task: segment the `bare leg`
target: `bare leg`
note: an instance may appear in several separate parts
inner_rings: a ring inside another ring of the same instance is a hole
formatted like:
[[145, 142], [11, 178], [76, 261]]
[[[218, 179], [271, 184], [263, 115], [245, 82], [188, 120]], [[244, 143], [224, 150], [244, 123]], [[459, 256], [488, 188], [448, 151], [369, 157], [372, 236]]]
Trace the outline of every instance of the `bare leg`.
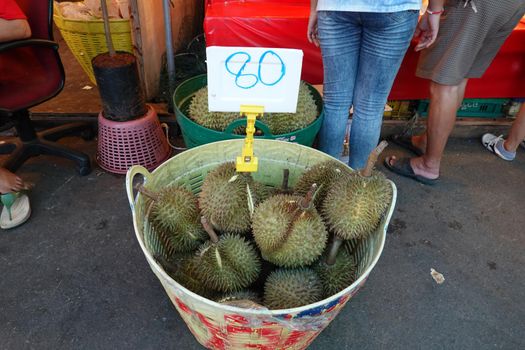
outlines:
[[[429, 179], [435, 179], [439, 177], [441, 159], [449, 136], [454, 126], [455, 122], [457, 109], [460, 107], [464, 94], [468, 79], [464, 79], [460, 84], [452, 86], [439, 84], [434, 82], [430, 82], [430, 103], [427, 124], [427, 130], [423, 135], [412, 139], [414, 146], [419, 147], [426, 150], [424, 155], [420, 157], [410, 159], [410, 164], [414, 173]], [[389, 161], [392, 166], [395, 163], [396, 157], [392, 156]]]
[[464, 79], [459, 85], [452, 86], [439, 84], [434, 82], [430, 83], [430, 94], [431, 96], [427, 123], [426, 140], [426, 151], [423, 156], [411, 159], [411, 166], [415, 174], [423, 176], [430, 179], [435, 179], [439, 177], [441, 159], [449, 136], [454, 126], [456, 117], [456, 112], [461, 104], [468, 79]]
[[[424, 152], [426, 152], [427, 142], [427, 130], [425, 130], [422, 134], [418, 135], [415, 135], [411, 137], [412, 144], [420, 149]], [[468, 79], [465, 79], [458, 85], [459, 89], [458, 94], [459, 92], [457, 107], [456, 105], [456, 110], [459, 109], [463, 100], [466, 86]], [[431, 111], [429, 111], [429, 119], [431, 118], [430, 115]], [[431, 82], [433, 84], [439, 85], [439, 84]], [[432, 98], [431, 100], [431, 105], [432, 103]], [[431, 86], [431, 90], [432, 89], [432, 85]], [[432, 106], [429, 107], [432, 108]]]
[[0, 193], [4, 194], [5, 193], [14, 192], [29, 188], [29, 185], [25, 183], [22, 179], [13, 173], [6, 169], [0, 167]]
[[506, 150], [512, 152], [516, 151], [520, 143], [524, 140], [525, 136], [525, 103], [522, 104], [514, 122], [513, 123], [510, 131], [508, 136], [503, 145]]

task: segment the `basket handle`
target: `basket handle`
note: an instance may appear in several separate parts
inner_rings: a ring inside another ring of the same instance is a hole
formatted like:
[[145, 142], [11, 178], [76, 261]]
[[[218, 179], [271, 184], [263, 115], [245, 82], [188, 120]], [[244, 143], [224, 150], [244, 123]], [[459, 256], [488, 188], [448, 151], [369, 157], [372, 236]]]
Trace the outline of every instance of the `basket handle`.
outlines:
[[[231, 135], [235, 134], [233, 133], [236, 127], [246, 126], [246, 118], [240, 118], [242, 119], [237, 119], [232, 122], [225, 128], [224, 133]], [[261, 130], [262, 131], [265, 138], [273, 138], [273, 134], [271, 132], [269, 128], [266, 124], [259, 120], [255, 120], [255, 127]]]
[[134, 165], [128, 169], [126, 176], [126, 187], [128, 199], [131, 209], [134, 213], [135, 198], [133, 190], [133, 182], [134, 176], [138, 174], [142, 175], [144, 179], [142, 183], [147, 184], [147, 180], [151, 173], [144, 167], [139, 165]]

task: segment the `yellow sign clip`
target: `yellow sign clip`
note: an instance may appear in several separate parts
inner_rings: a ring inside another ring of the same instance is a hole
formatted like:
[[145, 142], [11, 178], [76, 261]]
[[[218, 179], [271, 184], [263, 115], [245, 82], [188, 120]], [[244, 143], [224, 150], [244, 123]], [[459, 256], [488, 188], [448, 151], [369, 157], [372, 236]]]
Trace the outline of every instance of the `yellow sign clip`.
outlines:
[[253, 145], [255, 129], [255, 123], [257, 115], [262, 116], [264, 112], [264, 106], [245, 105], [241, 105], [240, 112], [241, 115], [246, 115], [247, 119], [246, 136], [244, 144], [242, 150], [242, 155], [236, 158], [236, 168], [237, 172], [256, 172], [258, 169], [258, 159], [254, 156], [253, 149]]

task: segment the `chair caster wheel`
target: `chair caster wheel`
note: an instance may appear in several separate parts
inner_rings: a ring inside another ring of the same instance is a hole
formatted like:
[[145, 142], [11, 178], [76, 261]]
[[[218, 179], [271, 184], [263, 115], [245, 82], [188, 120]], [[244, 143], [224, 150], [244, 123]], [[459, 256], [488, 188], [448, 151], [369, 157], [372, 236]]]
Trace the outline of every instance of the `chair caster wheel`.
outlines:
[[88, 141], [93, 140], [96, 134], [94, 129], [92, 128], [94, 127], [90, 127], [86, 129], [81, 131], [80, 135], [81, 137], [84, 141]]
[[87, 165], [89, 166], [82, 166], [78, 168], [78, 172], [80, 176], [84, 176], [89, 174], [91, 171], [91, 166]]

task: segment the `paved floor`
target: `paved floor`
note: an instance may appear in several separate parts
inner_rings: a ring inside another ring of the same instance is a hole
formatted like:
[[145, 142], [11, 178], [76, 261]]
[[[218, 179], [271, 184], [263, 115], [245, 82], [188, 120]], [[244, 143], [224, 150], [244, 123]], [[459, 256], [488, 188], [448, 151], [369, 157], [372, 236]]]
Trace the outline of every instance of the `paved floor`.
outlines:
[[[442, 182], [438, 186], [428, 187], [388, 174], [398, 186], [399, 197], [383, 254], [365, 286], [312, 345], [313, 349], [524, 349], [523, 326], [525, 320], [524, 257], [523, 250], [525, 246], [523, 204], [524, 197], [525, 150], [521, 150], [514, 162], [505, 162], [485, 151], [477, 140], [453, 139], [449, 145], [443, 167]], [[42, 155], [27, 162], [18, 173], [37, 184], [31, 193], [32, 216], [27, 223], [13, 230], [0, 232], [0, 336], [2, 349], [162, 349], [200, 349], [147, 265], [134, 236], [131, 217], [124, 189], [124, 177], [104, 172], [97, 168], [88, 176], [79, 177], [71, 163]], [[93, 155], [96, 149], [95, 141], [86, 142], [71, 138], [64, 142]], [[438, 286], [429, 274], [432, 267], [444, 274], [446, 281]], [[389, 151], [401, 154], [402, 150], [391, 147]]]
[[[525, 150], [520, 150], [515, 162], [505, 162], [485, 151], [477, 139], [452, 139], [447, 149], [441, 183], [434, 187], [427, 187], [387, 173], [398, 186], [398, 201], [383, 254], [365, 286], [332, 323], [312, 344], [310, 349], [525, 349], [523, 332], [525, 321], [525, 258], [523, 252], [525, 245], [523, 205], [525, 196]], [[122, 176], [110, 174], [95, 167], [90, 175], [81, 177], [76, 174], [74, 165], [64, 160], [41, 156], [28, 161], [18, 173], [36, 184], [30, 195], [33, 212], [29, 221], [18, 228], [0, 233], [0, 349], [201, 349], [178, 315], [158, 281], [149, 268], [135, 239]], [[71, 80], [65, 91], [80, 91], [95, 112], [100, 109], [96, 90], [80, 90], [89, 81], [78, 72], [78, 77]], [[96, 142], [67, 137], [64, 142], [93, 156], [96, 151]], [[62, 106], [64, 113], [79, 107], [69, 95], [43, 109], [52, 110]], [[432, 267], [444, 274], [446, 281], [438, 286], [429, 274]], [[392, 146], [386, 153], [403, 154], [402, 150]]]

